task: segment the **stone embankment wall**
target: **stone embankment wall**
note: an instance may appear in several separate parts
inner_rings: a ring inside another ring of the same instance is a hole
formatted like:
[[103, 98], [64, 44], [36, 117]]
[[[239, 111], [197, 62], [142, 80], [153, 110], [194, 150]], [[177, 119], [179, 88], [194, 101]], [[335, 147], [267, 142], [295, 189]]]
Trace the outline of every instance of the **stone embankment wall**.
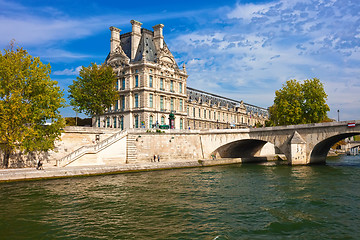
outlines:
[[190, 133], [192, 132], [170, 131], [172, 132], [160, 133], [142, 133], [134, 134], [134, 144], [137, 150], [136, 162], [150, 162], [153, 158], [154, 155], [160, 156], [160, 161], [167, 161], [190, 160], [196, 160], [204, 158], [203, 153], [203, 149], [201, 144], [200, 135], [196, 132]]
[[[82, 146], [95, 144], [96, 136], [98, 136], [100, 141], [101, 141], [112, 135], [116, 132], [112, 129], [100, 129], [88, 127], [66, 127], [63, 132], [61, 136], [61, 140], [55, 142], [55, 150], [44, 153], [39, 153], [35, 152], [27, 153], [18, 152], [14, 154], [10, 157], [9, 167], [12, 168], [31, 167], [35, 167], [39, 159], [43, 160], [45, 166], [51, 166], [56, 164], [56, 160], [74, 151]], [[2, 154], [0, 151], [1, 157], [2, 160]]]
[[[99, 147], [98, 143], [109, 138], [113, 138], [120, 130], [114, 129], [95, 128], [85, 127], [66, 127], [60, 141], [55, 142], [56, 148], [41, 156], [44, 161], [44, 166], [74, 166], [97, 165], [115, 165], [129, 163], [147, 163], [153, 160], [154, 155], [160, 156], [160, 162], [175, 162], [187, 160], [192, 160], [211, 159], [214, 152], [218, 147], [225, 143], [244, 138], [248, 138], [248, 134], [240, 131], [238, 135], [210, 135], [198, 130], [169, 130], [158, 132], [154, 130], [150, 131], [143, 129], [133, 129], [126, 132], [117, 139]], [[85, 146], [87, 148], [85, 154], [81, 154], [73, 160], [67, 162], [62, 160], [66, 156]], [[31, 167], [35, 166], [40, 155], [30, 154], [26, 156], [34, 159], [26, 166]], [[263, 148], [260, 155], [268, 155], [273, 153], [274, 145]]]

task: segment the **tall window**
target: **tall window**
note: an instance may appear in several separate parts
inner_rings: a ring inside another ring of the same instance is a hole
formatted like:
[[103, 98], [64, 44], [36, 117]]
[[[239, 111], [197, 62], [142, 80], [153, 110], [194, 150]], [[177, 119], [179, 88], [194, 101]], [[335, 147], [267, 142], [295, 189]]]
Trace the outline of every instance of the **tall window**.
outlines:
[[198, 114], [199, 112], [198, 116], [200, 119], [201, 115], [201, 109], [199, 108]]
[[173, 111], [174, 109], [174, 98], [171, 98], [170, 103], [170, 110]]
[[149, 120], [149, 128], [152, 128], [153, 121], [153, 117], [154, 116], [150, 115]]
[[182, 93], [182, 83], [179, 83], [179, 92]]
[[180, 129], [183, 129], [183, 119], [181, 117], [180, 122]]
[[121, 103], [121, 109], [124, 110], [125, 108], [125, 96], [121, 96], [121, 101], [120, 99]]
[[149, 77], [149, 87], [153, 87], [153, 77], [151, 74]]
[[204, 118], [206, 118], [206, 109], [204, 109]]
[[107, 125], [106, 125], [109, 129], [110, 125], [110, 117], [107, 117]]
[[124, 130], [124, 118], [122, 115], [120, 118], [120, 126], [121, 130]]
[[139, 128], [139, 117], [137, 114], [134, 118], [134, 122], [135, 128]]
[[149, 107], [152, 108], [153, 106], [153, 94], [150, 94], [149, 97]]
[[125, 88], [125, 78], [122, 78], [121, 83], [121, 90], [124, 90]]
[[165, 121], [165, 119], [163, 115], [161, 118], [161, 125], [164, 125]]
[[164, 101], [163, 96], [160, 96], [160, 109], [163, 110], [164, 108]]
[[137, 75], [135, 75], [135, 87], [138, 87], [139, 85], [139, 76]]
[[135, 101], [135, 106], [133, 107], [138, 108], [139, 106], [139, 102], [138, 99], [139, 101], [138, 97], [139, 99], [138, 94], [136, 94], [134, 95]]
[[117, 128], [117, 117], [115, 117], [114, 116], [113, 121], [114, 128]]
[[193, 116], [195, 119], [195, 107], [193, 107]]
[[119, 80], [117, 80], [116, 83], [116, 90], [119, 90]]
[[100, 121], [101, 123], [100, 118], [99, 119], [98, 117], [97, 122], [98, 127], [100, 127]]
[[119, 101], [117, 99], [115, 102], [115, 110], [118, 110], [119, 108]]
[[160, 90], [164, 90], [164, 79], [162, 78], [160, 78]]
[[181, 98], [179, 101], [179, 110], [182, 111], [183, 111], [183, 101]]
[[173, 88], [174, 82], [172, 81], [170, 81], [170, 91], [173, 92], [174, 91]]

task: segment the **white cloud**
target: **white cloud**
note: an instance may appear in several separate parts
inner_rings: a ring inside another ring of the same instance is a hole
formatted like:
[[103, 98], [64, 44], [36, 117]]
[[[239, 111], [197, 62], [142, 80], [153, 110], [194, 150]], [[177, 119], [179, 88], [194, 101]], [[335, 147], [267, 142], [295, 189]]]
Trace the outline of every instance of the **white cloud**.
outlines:
[[[273, 94], [286, 80], [293, 79], [302, 80], [317, 77], [324, 83], [329, 96], [330, 109], [337, 108], [339, 104], [348, 106], [352, 102], [360, 102], [360, 74], [356, 63], [360, 63], [360, 45], [358, 24], [360, 17], [354, 13], [359, 7], [354, 3], [338, 0], [322, 1], [281, 0], [265, 4], [237, 4], [234, 9], [229, 11], [222, 20], [226, 24], [226, 28], [220, 28], [210, 25], [172, 39], [171, 43], [177, 46], [183, 53], [180, 59], [188, 63], [189, 86], [242, 99], [246, 102], [266, 107], [272, 104]], [[343, 117], [356, 116], [360, 120], [360, 115], [355, 113], [358, 108], [354, 106], [355, 111], [350, 112], [344, 108]]]
[[83, 67], [81, 66], [77, 66], [79, 67], [68, 69], [68, 68], [63, 70], [55, 71], [52, 73], [53, 75], [68, 76], [74, 76], [78, 75], [80, 70]]
[[243, 5], [237, 4], [234, 10], [228, 13], [227, 16], [229, 18], [239, 18], [249, 21], [253, 18], [256, 17], [261, 17], [261, 16], [269, 11], [269, 7], [273, 5], [273, 3], [267, 4], [257, 4], [257, 5], [250, 3], [252, 4], [247, 4]]
[[83, 21], [67, 19], [55, 19], [51, 20], [30, 16], [24, 16], [20, 19], [14, 19], [4, 16], [0, 16], [0, 30], [2, 33], [0, 40], [1, 45], [7, 44], [11, 39], [15, 39], [19, 43], [23, 45], [39, 45], [43, 44], [52, 45], [59, 41], [82, 38], [91, 35], [95, 31], [99, 30], [99, 23], [95, 22], [92, 20]]

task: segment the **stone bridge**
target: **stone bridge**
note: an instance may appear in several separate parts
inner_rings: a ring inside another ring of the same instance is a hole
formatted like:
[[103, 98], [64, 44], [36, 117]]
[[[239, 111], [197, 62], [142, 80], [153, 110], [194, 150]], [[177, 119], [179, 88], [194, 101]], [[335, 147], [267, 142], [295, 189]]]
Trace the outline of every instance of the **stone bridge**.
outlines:
[[356, 135], [360, 135], [360, 120], [349, 122], [334, 122], [261, 128], [243, 129], [218, 129], [202, 131], [196, 130], [168, 130], [161, 133], [157, 133], [153, 130], [142, 129], [117, 132], [110, 137], [97, 144], [88, 146], [84, 146], [62, 158], [57, 160], [57, 166], [77, 165], [133, 163], [146, 161], [150, 162], [154, 155], [160, 155], [162, 161], [192, 160], [210, 159], [215, 155], [217, 159], [222, 158], [231, 158], [254, 159], [258, 157], [264, 156], [264, 146], [272, 146], [273, 152], [284, 154], [291, 165], [301, 165], [325, 163], [327, 154], [331, 146], [343, 139]]
[[279, 152], [284, 154], [288, 160], [290, 164], [295, 165], [314, 164], [325, 163], [327, 154], [330, 148], [337, 142], [343, 139], [360, 134], [360, 121], [355, 121], [347, 122], [334, 122], [275, 127], [247, 129], [247, 132], [242, 132], [238, 130], [229, 130], [225, 132], [208, 133], [202, 135], [202, 141], [205, 151], [205, 155], [212, 154], [222, 158], [247, 157], [256, 156], [266, 143], [272, 143]]

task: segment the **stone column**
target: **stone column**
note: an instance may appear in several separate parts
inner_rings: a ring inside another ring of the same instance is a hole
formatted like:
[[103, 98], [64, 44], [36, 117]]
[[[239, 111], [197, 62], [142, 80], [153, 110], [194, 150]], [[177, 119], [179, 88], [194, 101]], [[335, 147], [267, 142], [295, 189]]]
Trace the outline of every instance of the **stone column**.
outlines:
[[163, 38], [163, 29], [164, 25], [163, 24], [160, 24], [153, 26], [154, 32], [154, 41], [155, 45], [158, 50], [163, 48], [164, 44], [163, 43], [164, 36]]
[[134, 60], [136, 55], [136, 54], [139, 44], [141, 37], [141, 29], [142, 23], [139, 22], [134, 20], [131, 20], [130, 23], [132, 24], [131, 41], [131, 60]]
[[112, 26], [109, 28], [111, 32], [110, 47], [110, 53], [114, 53], [117, 48], [120, 47], [120, 34], [121, 30], [115, 27]]

